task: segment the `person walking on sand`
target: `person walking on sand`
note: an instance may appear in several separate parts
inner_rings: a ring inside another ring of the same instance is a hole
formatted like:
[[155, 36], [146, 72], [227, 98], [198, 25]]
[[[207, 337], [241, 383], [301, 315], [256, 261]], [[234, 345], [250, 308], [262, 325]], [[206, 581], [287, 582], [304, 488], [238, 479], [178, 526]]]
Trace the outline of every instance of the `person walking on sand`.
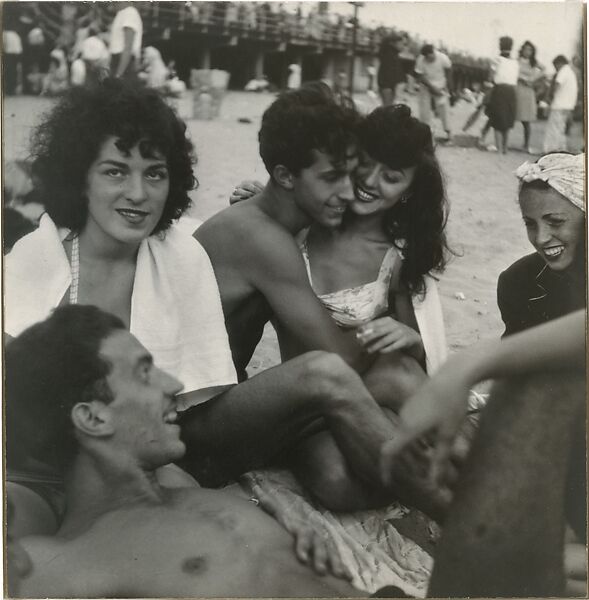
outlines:
[[504, 154], [507, 154], [509, 132], [515, 123], [516, 100], [515, 88], [517, 83], [519, 71], [519, 65], [517, 60], [511, 58], [511, 52], [513, 45], [513, 39], [508, 36], [502, 36], [499, 41], [500, 55], [493, 63], [492, 68], [494, 84], [487, 110], [487, 115], [495, 133], [495, 143], [496, 149]]
[[567, 59], [562, 55], [558, 55], [553, 62], [556, 72], [553, 83], [552, 100], [546, 127], [543, 149], [545, 153], [567, 149], [566, 129], [567, 123], [577, 103], [578, 89], [577, 78]]
[[536, 47], [529, 41], [525, 41], [519, 52], [519, 71], [516, 92], [516, 121], [521, 122], [523, 127], [524, 135], [524, 150], [531, 154], [530, 144], [531, 130], [531, 123], [536, 120], [537, 112], [537, 103], [534, 85], [538, 78], [542, 75], [542, 71], [536, 59]]
[[393, 33], [382, 40], [379, 50], [379, 59], [380, 63], [378, 68], [377, 81], [383, 105], [388, 105], [395, 104], [398, 97], [397, 88], [406, 82], [406, 74], [399, 54], [405, 49], [407, 41], [405, 37], [397, 33]]
[[119, 78], [135, 78], [141, 57], [143, 29], [143, 23], [139, 12], [132, 2], [122, 2], [111, 26], [110, 45], [109, 51], [111, 56], [111, 76]]
[[449, 142], [451, 138], [451, 130], [449, 122], [449, 90], [452, 86], [452, 64], [447, 55], [435, 49], [432, 44], [425, 44], [422, 48], [419, 56], [416, 61], [414, 71], [420, 84], [419, 93], [419, 118], [424, 124], [431, 125], [432, 107], [440, 120]]

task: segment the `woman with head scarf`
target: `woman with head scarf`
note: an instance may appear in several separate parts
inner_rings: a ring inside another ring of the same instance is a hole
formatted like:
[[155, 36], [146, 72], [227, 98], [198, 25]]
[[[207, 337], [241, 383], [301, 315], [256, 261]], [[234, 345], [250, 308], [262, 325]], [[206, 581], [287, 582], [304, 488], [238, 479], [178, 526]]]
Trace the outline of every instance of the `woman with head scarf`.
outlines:
[[585, 307], [585, 259], [586, 237], [584, 192], [585, 154], [552, 153], [544, 156], [534, 163], [526, 162], [515, 171], [520, 183], [519, 202], [528, 237], [536, 252], [526, 256], [517, 261], [500, 275], [498, 283], [498, 303], [505, 326], [505, 335], [510, 335]]

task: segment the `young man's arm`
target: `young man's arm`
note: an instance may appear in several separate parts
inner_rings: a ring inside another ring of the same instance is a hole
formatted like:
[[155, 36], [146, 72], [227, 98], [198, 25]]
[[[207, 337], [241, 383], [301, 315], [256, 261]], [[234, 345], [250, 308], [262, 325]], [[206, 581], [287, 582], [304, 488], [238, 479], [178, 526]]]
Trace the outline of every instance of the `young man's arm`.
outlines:
[[281, 330], [288, 339], [289, 346], [296, 348], [296, 355], [313, 350], [320, 350], [337, 353], [353, 368], [361, 372], [367, 367], [370, 361], [360, 345], [353, 337], [345, 335], [338, 327], [312, 290], [301, 253], [293, 238], [279, 230], [261, 231], [254, 244], [250, 244], [247, 252], [241, 254], [251, 282], [264, 296], [270, 305]]

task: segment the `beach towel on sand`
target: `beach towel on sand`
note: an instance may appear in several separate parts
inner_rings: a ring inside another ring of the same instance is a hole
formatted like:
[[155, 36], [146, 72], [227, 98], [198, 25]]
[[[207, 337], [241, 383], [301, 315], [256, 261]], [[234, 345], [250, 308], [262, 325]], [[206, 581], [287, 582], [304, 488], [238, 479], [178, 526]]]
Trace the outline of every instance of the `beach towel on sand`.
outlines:
[[[385, 586], [394, 585], [410, 596], [425, 597], [433, 561], [431, 556], [414, 542], [398, 532], [393, 521], [409, 514], [409, 509], [396, 502], [383, 509], [337, 514], [322, 507], [309, 496], [289, 471], [278, 469], [265, 469], [251, 472], [242, 477], [242, 488], [254, 498], [264, 497], [270, 499], [275, 507], [277, 520], [283, 523], [291, 519], [299, 519], [312, 524], [315, 529], [327, 536], [337, 546], [344, 562], [353, 574], [352, 584], [358, 589], [370, 594]], [[423, 298], [414, 301], [414, 309], [427, 357], [426, 362], [427, 370], [430, 375], [445, 361], [447, 354], [445, 331], [440, 300], [435, 279], [426, 276], [426, 292]]]
[[[153, 355], [156, 364], [183, 382], [185, 392], [219, 387], [236, 383], [236, 376], [232, 361], [216, 279], [208, 256], [200, 244], [189, 235], [173, 226], [160, 236], [151, 236], [142, 242], [139, 248], [132, 298], [130, 330]], [[31, 325], [47, 318], [52, 310], [58, 306], [71, 284], [70, 266], [62, 242], [70, 231], [58, 228], [46, 213], [41, 219], [38, 229], [17, 242], [6, 259], [5, 280], [5, 332], [14, 337]], [[198, 400], [205, 401], [205, 395]]]
[[339, 550], [342, 560], [353, 575], [352, 584], [359, 590], [371, 594], [386, 586], [394, 585], [411, 597], [425, 597], [429, 578], [433, 564], [432, 557], [414, 542], [400, 534], [393, 524], [395, 519], [401, 518], [410, 511], [398, 503], [393, 503], [384, 509], [343, 513], [334, 513], [322, 507], [308, 496], [290, 471], [278, 469], [265, 469], [247, 473], [241, 479], [241, 487], [254, 499], [269, 498], [275, 508], [275, 518], [288, 529], [287, 522], [298, 520], [310, 525], [315, 531], [329, 539]]

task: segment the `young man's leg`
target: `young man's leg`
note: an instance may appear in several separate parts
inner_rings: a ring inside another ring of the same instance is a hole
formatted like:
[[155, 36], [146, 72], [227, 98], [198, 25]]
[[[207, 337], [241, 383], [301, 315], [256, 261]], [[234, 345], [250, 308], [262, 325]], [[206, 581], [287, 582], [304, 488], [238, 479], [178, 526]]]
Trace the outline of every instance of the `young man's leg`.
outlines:
[[202, 469], [209, 464], [211, 473], [221, 473], [232, 478], [249, 469], [269, 464], [272, 460], [292, 448], [308, 435], [310, 427], [323, 421], [323, 428], [329, 431], [353, 471], [364, 481], [379, 482], [378, 463], [381, 444], [394, 435], [394, 428], [365, 387], [361, 379], [339, 356], [322, 352], [310, 352], [267, 370], [236, 386], [217, 398], [189, 410], [182, 417], [183, 437], [187, 445], [187, 455], [182, 465], [199, 479], [203, 477]]
[[450, 110], [449, 100], [448, 96], [445, 95], [436, 99], [436, 111], [439, 118], [442, 124], [442, 126], [450, 141], [451, 135], [451, 129], [449, 119], [449, 108]]
[[408, 398], [426, 381], [427, 375], [416, 359], [402, 352], [392, 352], [378, 355], [373, 363], [362, 376], [364, 384], [372, 396], [380, 406], [385, 407], [397, 412]]
[[386, 88], [380, 88], [380, 93], [383, 107], [394, 104], [395, 98], [395, 92], [393, 88], [388, 87]]
[[483, 414], [480, 431], [464, 469], [436, 554], [436, 560], [428, 594], [433, 597], [468, 596], [486, 597], [517, 596], [543, 597], [556, 596], [563, 592], [563, 546], [565, 499], [565, 484], [575, 422], [584, 417], [585, 383], [582, 374], [562, 373], [557, 376], [542, 376], [500, 383], [494, 387], [490, 401]]
[[[348, 462], [335, 442], [331, 433], [324, 431], [310, 436], [298, 445], [291, 453], [290, 465], [300, 482], [316, 496], [325, 507], [337, 511], [349, 511], [364, 510], [381, 507], [396, 499], [413, 508], [417, 508], [436, 521], [442, 521], [446, 514], [450, 503], [449, 491], [433, 485], [429, 476], [429, 457], [425, 449], [415, 450], [404, 455], [402, 460], [395, 461], [391, 487], [386, 489], [378, 482], [364, 480], [350, 468]], [[383, 410], [395, 427], [396, 417], [391, 411]]]
[[419, 120], [423, 123], [430, 125], [431, 121], [432, 113], [432, 97], [430, 92], [421, 84], [418, 94], [418, 98]]

